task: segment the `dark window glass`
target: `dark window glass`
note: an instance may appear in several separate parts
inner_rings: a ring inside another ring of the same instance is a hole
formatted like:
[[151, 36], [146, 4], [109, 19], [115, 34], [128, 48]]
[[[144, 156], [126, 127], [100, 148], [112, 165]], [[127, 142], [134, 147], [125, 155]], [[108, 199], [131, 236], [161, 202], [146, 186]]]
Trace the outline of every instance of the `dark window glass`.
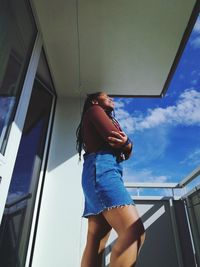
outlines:
[[41, 83], [43, 83], [44, 86], [49, 89], [53, 92], [55, 92], [53, 82], [51, 77], [50, 74], [44, 51], [42, 50], [37, 71], [37, 76]]
[[0, 0], [0, 152], [4, 153], [5, 148], [7, 141], [10, 126], [13, 119], [23, 83], [28, 62], [30, 57], [37, 31], [28, 1], [22, 0], [14, 1], [16, 0]]

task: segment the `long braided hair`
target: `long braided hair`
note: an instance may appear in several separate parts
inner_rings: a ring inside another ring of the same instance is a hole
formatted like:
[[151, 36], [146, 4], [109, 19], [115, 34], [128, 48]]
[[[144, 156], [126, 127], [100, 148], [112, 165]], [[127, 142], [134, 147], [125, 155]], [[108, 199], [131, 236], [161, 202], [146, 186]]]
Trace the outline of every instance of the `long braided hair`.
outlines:
[[102, 93], [103, 92], [96, 92], [98, 93], [88, 94], [84, 104], [83, 109], [81, 116], [81, 120], [77, 128], [76, 133], [76, 139], [77, 137], [76, 144], [76, 149], [79, 154], [79, 160], [81, 160], [81, 152], [83, 148], [84, 150], [84, 144], [83, 140], [82, 129], [83, 119], [84, 115], [89, 108], [93, 105], [92, 101], [97, 99]]

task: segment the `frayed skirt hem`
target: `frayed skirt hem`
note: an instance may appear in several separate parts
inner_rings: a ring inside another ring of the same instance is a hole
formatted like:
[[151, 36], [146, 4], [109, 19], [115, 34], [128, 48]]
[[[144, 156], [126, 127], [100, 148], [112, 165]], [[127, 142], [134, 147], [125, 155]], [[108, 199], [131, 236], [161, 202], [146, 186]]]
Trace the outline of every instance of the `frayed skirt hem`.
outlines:
[[86, 213], [81, 216], [84, 218], [88, 218], [90, 216], [95, 216], [100, 214], [105, 211], [108, 211], [115, 208], [122, 208], [128, 206], [135, 206], [135, 204], [133, 201], [132, 203], [124, 204], [114, 205], [110, 207], [106, 207], [101, 210], [100, 211], [96, 213], [91, 213], [93, 212], [89, 213]]

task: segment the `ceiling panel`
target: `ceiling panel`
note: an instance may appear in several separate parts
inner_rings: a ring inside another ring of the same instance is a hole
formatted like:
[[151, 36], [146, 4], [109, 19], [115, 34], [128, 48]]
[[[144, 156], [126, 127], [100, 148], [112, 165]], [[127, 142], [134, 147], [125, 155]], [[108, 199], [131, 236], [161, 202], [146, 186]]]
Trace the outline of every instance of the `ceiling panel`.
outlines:
[[193, 15], [189, 25], [189, 21], [196, 2], [195, 0], [167, 0], [122, 0], [91, 0], [67, 1], [59, 0], [55, 1], [51, 0], [34, 0], [34, 9], [43, 37], [47, 56], [58, 94], [66, 96], [78, 96], [86, 93], [104, 90], [113, 95], [140, 96], [157, 96], [161, 95], [172, 75], [169, 74], [175, 66], [179, 55], [184, 45], [181, 41], [187, 28], [187, 36], [195, 20], [195, 13]]

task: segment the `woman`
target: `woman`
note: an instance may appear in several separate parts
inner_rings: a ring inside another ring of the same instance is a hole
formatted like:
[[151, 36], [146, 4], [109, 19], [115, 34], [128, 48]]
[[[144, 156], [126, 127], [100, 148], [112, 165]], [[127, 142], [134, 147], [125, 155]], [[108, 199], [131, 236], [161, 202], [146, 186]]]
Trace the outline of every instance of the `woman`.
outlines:
[[132, 149], [132, 143], [125, 133], [121, 129], [119, 124], [112, 115], [114, 108], [114, 101], [104, 92], [97, 93], [88, 95], [83, 108], [81, 121], [77, 130], [77, 148], [80, 158], [82, 147], [85, 151], [82, 178], [82, 185], [85, 198], [85, 207], [83, 217], [88, 218], [88, 224], [87, 243], [82, 258], [81, 267], [100, 267], [102, 263], [102, 253], [105, 247], [111, 229], [114, 228], [118, 235], [118, 237], [112, 249], [110, 263], [109, 267], [127, 267], [134, 266], [140, 249], [144, 241], [145, 233], [143, 225], [132, 199], [123, 184], [122, 175], [122, 161], [130, 157]]

